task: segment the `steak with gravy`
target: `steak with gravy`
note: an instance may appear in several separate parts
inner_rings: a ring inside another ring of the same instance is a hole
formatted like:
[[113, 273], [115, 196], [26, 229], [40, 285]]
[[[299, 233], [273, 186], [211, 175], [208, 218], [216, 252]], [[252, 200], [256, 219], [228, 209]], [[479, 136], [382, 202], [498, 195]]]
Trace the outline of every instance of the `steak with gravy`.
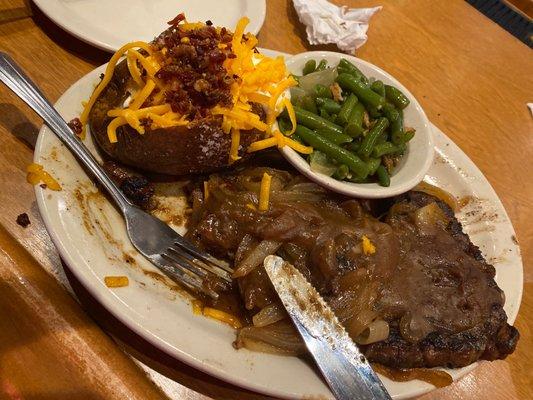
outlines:
[[[517, 330], [508, 324], [503, 306], [505, 297], [494, 280], [495, 269], [485, 261], [480, 251], [463, 232], [450, 207], [431, 195], [415, 191], [381, 202], [358, 201], [330, 193], [301, 177], [288, 172], [269, 168], [248, 168], [235, 172], [211, 176], [206, 185], [208, 197], [200, 184], [191, 190], [190, 199], [192, 209], [187, 236], [198, 246], [234, 264], [235, 289], [232, 295], [239, 298], [243, 311], [243, 320], [249, 324], [238, 332], [235, 346], [287, 354], [299, 354], [306, 351], [283, 309], [262, 266], [263, 256], [275, 253], [291, 263], [302, 272], [331, 306], [351, 336], [359, 345], [369, 360], [394, 368], [433, 367], [462, 367], [481, 359], [489, 360], [502, 359], [514, 351], [519, 335]], [[265, 212], [257, 209], [260, 181], [265, 171], [272, 176], [269, 208]], [[371, 210], [381, 209], [379, 217]]]

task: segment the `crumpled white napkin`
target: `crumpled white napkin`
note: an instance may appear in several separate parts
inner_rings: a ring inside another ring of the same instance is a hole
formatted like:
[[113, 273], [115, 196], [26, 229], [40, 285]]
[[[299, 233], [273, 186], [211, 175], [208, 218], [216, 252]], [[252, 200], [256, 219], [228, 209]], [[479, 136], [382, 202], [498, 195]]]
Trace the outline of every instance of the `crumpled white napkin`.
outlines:
[[370, 8], [354, 8], [350, 9], [346, 6], [337, 6], [332, 4], [325, 0], [293, 0], [294, 6], [301, 22], [306, 25], [307, 36], [309, 43], [314, 45], [319, 44], [335, 43], [341, 50], [348, 53], [352, 53], [366, 42], [367, 38], [366, 34], [371, 16], [382, 8], [381, 6]]

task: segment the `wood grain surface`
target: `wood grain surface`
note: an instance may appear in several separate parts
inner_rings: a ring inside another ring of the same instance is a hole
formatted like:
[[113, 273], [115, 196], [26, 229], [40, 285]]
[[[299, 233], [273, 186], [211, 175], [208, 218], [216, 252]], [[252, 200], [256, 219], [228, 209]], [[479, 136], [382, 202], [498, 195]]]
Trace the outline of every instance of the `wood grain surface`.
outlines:
[[[533, 119], [525, 104], [533, 101], [533, 58], [530, 49], [463, 1], [399, 0], [348, 0], [341, 2], [350, 6], [384, 6], [371, 20], [368, 42], [357, 52], [358, 56], [385, 69], [406, 85], [418, 99], [432, 121], [468, 154], [489, 180], [502, 200], [515, 227], [522, 250], [525, 278], [524, 296], [516, 325], [522, 336], [517, 349], [507, 360], [481, 364], [477, 369], [455, 384], [422, 397], [428, 399], [533, 399], [533, 223], [533, 160]], [[73, 280], [72, 284], [87, 312], [118, 342], [117, 347], [43, 270], [63, 274], [63, 267], [39, 216], [32, 187], [25, 183], [25, 168], [32, 160], [32, 150], [41, 121], [5, 89], [0, 88], [0, 101], [0, 291], [0, 399], [125, 398], [165, 398], [143, 374], [140, 369], [120, 352], [121, 347], [161, 374], [156, 381], [170, 397], [182, 399], [267, 399], [219, 381], [186, 366], [159, 352], [124, 327], [104, 310]], [[57, 27], [36, 8], [32, 8], [33, 17], [0, 20], [0, 50], [11, 54], [43, 90], [53, 102], [72, 84], [95, 67], [107, 61], [110, 56], [74, 38]], [[300, 24], [289, 0], [267, 0], [267, 18], [259, 36], [260, 46], [291, 53], [320, 49], [335, 50], [333, 45], [307, 46], [304, 27]], [[25, 229], [15, 223], [17, 214], [28, 212], [32, 223]], [[18, 8], [16, 0], [0, 3], [0, 15], [9, 15], [9, 7]], [[51, 324], [50, 314], [61, 323]]]

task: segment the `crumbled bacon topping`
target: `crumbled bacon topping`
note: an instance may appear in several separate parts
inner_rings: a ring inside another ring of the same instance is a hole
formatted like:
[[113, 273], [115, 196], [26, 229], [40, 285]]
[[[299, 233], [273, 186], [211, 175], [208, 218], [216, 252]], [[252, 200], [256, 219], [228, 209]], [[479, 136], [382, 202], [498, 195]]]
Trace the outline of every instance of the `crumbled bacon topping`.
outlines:
[[224, 28], [218, 29], [208, 24], [195, 29], [185, 29], [182, 24], [178, 25], [176, 21], [182, 22], [181, 14], [169, 23], [173, 25], [155, 39], [152, 45], [156, 50], [166, 53], [161, 68], [155, 75], [166, 84], [165, 99], [171, 106], [173, 111], [185, 116], [190, 120], [198, 119], [207, 116], [210, 109], [217, 105], [225, 107], [231, 107], [233, 101], [230, 91], [231, 85], [234, 81], [234, 77], [228, 75], [223, 65], [226, 58], [232, 56], [231, 47], [232, 33]]
[[74, 118], [69, 122], [67, 124], [70, 128], [76, 135], [80, 135], [82, 132], [82, 124], [79, 118], [75, 117], [77, 118]]

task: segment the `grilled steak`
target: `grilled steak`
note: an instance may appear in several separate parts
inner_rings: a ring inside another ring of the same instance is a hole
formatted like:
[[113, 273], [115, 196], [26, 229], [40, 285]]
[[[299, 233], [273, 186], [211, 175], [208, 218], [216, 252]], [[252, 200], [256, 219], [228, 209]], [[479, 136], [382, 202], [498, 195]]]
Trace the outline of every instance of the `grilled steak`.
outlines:
[[[446, 366], [461, 367], [480, 359], [492, 360], [503, 358], [514, 351], [519, 335], [515, 328], [507, 324], [507, 318], [503, 309], [504, 297], [494, 280], [495, 270], [483, 258], [478, 248], [473, 245], [448, 206], [434, 197], [420, 192], [411, 192], [384, 202], [361, 202], [332, 194], [286, 171], [266, 169], [272, 178], [269, 210], [261, 212], [256, 209], [260, 181], [265, 169], [251, 168], [237, 173], [211, 176], [208, 186], [209, 197], [204, 198], [202, 189], [193, 190], [191, 195], [192, 211], [188, 237], [206, 250], [234, 262], [241, 301], [250, 316], [280, 303], [261, 265], [246, 266], [258, 251], [262, 255], [269, 249], [293, 264], [304, 274], [330, 304], [350, 335], [358, 342], [369, 360], [397, 368]], [[249, 347], [250, 339], [262, 341], [271, 347], [281, 347], [284, 353], [298, 353], [304, 347], [288, 335], [287, 326], [279, 322], [264, 328], [249, 326], [239, 332], [235, 345]], [[370, 327], [378, 322], [389, 329], [369, 338]], [[380, 210], [379, 218], [370, 210]], [[277, 324], [284, 329], [276, 334]], [[280, 337], [288, 339], [281, 344]]]
[[[460, 224], [449, 206], [429, 195], [419, 192], [410, 192], [394, 199], [395, 206], [403, 209], [392, 217], [390, 211], [387, 220], [400, 240], [400, 251], [401, 255], [399, 275], [391, 281], [390, 292], [384, 295], [382, 301], [387, 303], [391, 310], [400, 303], [416, 303], [410, 307], [421, 311], [434, 326], [434, 330], [418, 342], [406, 340], [400, 331], [401, 320], [392, 311], [388, 318], [391, 330], [386, 340], [366, 346], [364, 352], [370, 360], [394, 367], [432, 367], [439, 366], [460, 367], [468, 365], [480, 359], [489, 360], [502, 359], [514, 351], [519, 336], [518, 331], [507, 323], [507, 318], [503, 309], [504, 294], [494, 281], [495, 269], [485, 261], [480, 251], [463, 232]], [[436, 204], [444, 213], [448, 222], [445, 228], [427, 232], [419, 226], [413, 233], [412, 213], [431, 204]]]
[[105, 161], [102, 166], [106, 172], [115, 183], [121, 189], [124, 194], [132, 203], [145, 210], [148, 210], [152, 208], [152, 198], [155, 192], [154, 185], [145, 177], [137, 173], [135, 173], [130, 169], [111, 161]]

